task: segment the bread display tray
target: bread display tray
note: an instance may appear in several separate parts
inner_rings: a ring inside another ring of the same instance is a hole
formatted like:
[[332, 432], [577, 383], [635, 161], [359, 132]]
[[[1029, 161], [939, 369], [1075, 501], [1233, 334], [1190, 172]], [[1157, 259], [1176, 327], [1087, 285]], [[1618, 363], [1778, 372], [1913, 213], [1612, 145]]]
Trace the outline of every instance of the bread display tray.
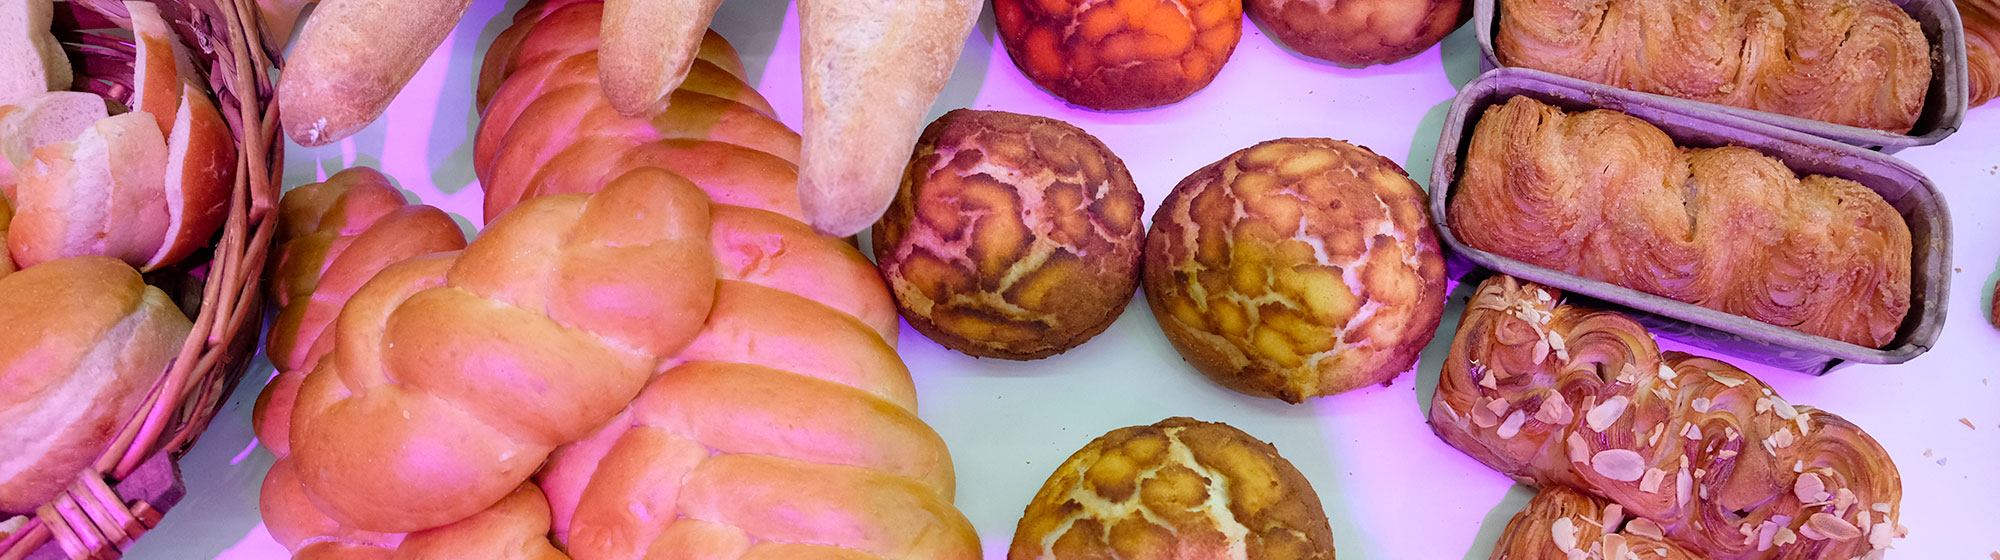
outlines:
[[[1890, 0], [1908, 13], [1920, 24], [1931, 45], [1932, 77], [1924, 108], [1914, 128], [1905, 135], [1749, 109], [1621, 89], [1639, 97], [1674, 101], [1687, 105], [1690, 113], [1726, 125], [1730, 122], [1726, 117], [1734, 117], [1773, 125], [1868, 149], [1892, 153], [1911, 147], [1935, 144], [1959, 129], [1967, 112], [1968, 75], [1962, 22], [1953, 0]], [[1498, 23], [1498, 0], [1474, 0], [1473, 24], [1481, 52], [1481, 70], [1490, 70], [1501, 66], [1493, 43]]]
[[[1431, 206], [1442, 240], [1456, 256], [1488, 269], [1630, 309], [1651, 330], [1698, 347], [1752, 359], [1776, 367], [1819, 375], [1844, 362], [1887, 364], [1907, 362], [1934, 346], [1945, 319], [1951, 266], [1950, 216], [1941, 192], [1929, 179], [1910, 165], [1884, 154], [1751, 120], [1710, 112], [1689, 102], [1619, 89], [1529, 69], [1502, 68], [1481, 75], [1461, 89], [1446, 118], [1430, 183]], [[1445, 217], [1460, 174], [1459, 167], [1477, 121], [1489, 106], [1500, 104], [1519, 94], [1574, 112], [1598, 108], [1620, 111], [1656, 126], [1684, 147], [1702, 148], [1735, 145], [1751, 148], [1781, 161], [1799, 175], [1818, 174], [1853, 180], [1875, 191], [1902, 215], [1910, 230], [1912, 246], [1911, 306], [1894, 339], [1884, 348], [1874, 349], [1808, 334], [1775, 325], [1533, 265], [1466, 246], [1455, 233]]]

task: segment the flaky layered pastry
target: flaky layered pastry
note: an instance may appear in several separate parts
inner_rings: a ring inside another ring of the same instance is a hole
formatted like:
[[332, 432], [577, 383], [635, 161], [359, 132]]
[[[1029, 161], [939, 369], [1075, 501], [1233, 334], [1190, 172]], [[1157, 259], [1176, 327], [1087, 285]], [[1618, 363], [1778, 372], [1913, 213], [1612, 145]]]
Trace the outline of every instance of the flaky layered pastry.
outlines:
[[1175, 417], [1151, 425], [1120, 428], [1092, 441], [1060, 465], [1026, 508], [1007, 556], [1008, 560], [1073, 560], [1114, 558], [1234, 560], [1334, 560], [1331, 530], [1315, 491], [1301, 473], [1272, 446], [1228, 425]]
[[1912, 241], [1903, 217], [1878, 194], [1854, 181], [1816, 175], [1799, 178], [1781, 162], [1746, 148], [1683, 149], [1657, 127], [1620, 112], [1599, 110], [1571, 114], [1527, 97], [1488, 108], [1477, 124], [1448, 211], [1451, 228], [1467, 245], [1512, 259], [1853, 344], [1879, 349], [1892, 341], [1910, 308]]
[[1618, 87], [1889, 132], [1909, 132], [1922, 112], [1932, 75], [1931, 46], [1917, 21], [1888, 0], [1501, 0], [1494, 47], [1502, 65], [1528, 67]]
[[1966, 59], [1969, 76], [1968, 106], [1978, 106], [2000, 95], [2000, 0], [1956, 0], [1955, 4], [1962, 18], [1966, 47]]
[[[1789, 403], [1760, 381], [1727, 363], [1676, 352], [1661, 352], [1647, 329], [1622, 314], [1562, 305], [1560, 292], [1500, 275], [1484, 281], [1466, 306], [1430, 407], [1430, 424], [1440, 437], [1473, 458], [1519, 481], [1547, 489], [1566, 487], [1616, 504], [1629, 545], [1648, 542], [1631, 536], [1667, 541], [1700, 559], [1793, 558], [1837, 559], [1876, 558], [1900, 536], [1900, 474], [1885, 450], [1859, 428], [1834, 414]], [[1621, 558], [1590, 549], [1613, 544], [1583, 532], [1572, 542], [1549, 531], [1513, 530], [1520, 539], [1557, 540], [1555, 548], [1570, 558]], [[1503, 539], [1500, 550], [1538, 549]], [[1561, 558], [1543, 551], [1540, 555], [1494, 557]], [[1531, 524], [1547, 519], [1531, 510]]]

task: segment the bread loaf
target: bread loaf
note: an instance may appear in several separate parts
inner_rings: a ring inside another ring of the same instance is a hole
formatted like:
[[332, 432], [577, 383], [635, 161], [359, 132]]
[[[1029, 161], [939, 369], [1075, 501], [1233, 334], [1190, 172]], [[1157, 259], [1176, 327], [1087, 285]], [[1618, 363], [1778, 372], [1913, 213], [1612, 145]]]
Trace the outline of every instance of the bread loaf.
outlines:
[[1500, 0], [1493, 46], [1502, 65], [1527, 67], [1628, 89], [1896, 133], [1910, 132], [1923, 110], [1932, 75], [1932, 46], [1918, 22], [1891, 0], [1837, 0], [1805, 2], [1782, 0], [1709, 0], [1669, 2], [1630, 0]]
[[294, 142], [309, 147], [326, 145], [351, 135], [377, 119], [455, 26], [470, 4], [470, 0], [327, 0], [319, 5], [304, 26], [280, 76], [277, 95], [284, 130]]
[[[1887, 549], [1900, 534], [1901, 479], [1889, 454], [1860, 428], [1832, 413], [1790, 404], [1750, 374], [1717, 360], [1659, 350], [1649, 332], [1626, 315], [1565, 305], [1559, 292], [1499, 275], [1482, 282], [1466, 306], [1429, 409], [1431, 427], [1444, 441], [1509, 477], [1543, 488], [1568, 487], [1615, 503], [1622, 514], [1645, 519], [1661, 536], [1702, 559], [1798, 558], [1850, 559]], [[1579, 539], [1573, 546], [1587, 550], [1592, 543]], [[1522, 538], [1546, 539], [1545, 532]]]
[[33, 159], [36, 150], [46, 145], [74, 140], [93, 125], [109, 115], [105, 98], [86, 92], [59, 91], [36, 94], [9, 105], [0, 106], [0, 157], [0, 188], [6, 199], [18, 202], [17, 185], [20, 173]]
[[0, 277], [0, 388], [0, 419], [0, 448], [8, 451], [0, 457], [0, 513], [31, 514], [78, 478], [105, 449], [146, 398], [148, 392], [179, 353], [193, 326], [163, 291], [146, 285], [133, 268], [110, 257], [86, 256], [49, 261]]
[[[759, 174], [792, 169], [784, 157], [695, 134], [714, 129], [779, 146], [796, 146], [796, 134], [775, 128], [704, 127], [723, 115], [764, 114], [727, 98], [672, 119], [562, 122], [566, 111], [609, 109], [589, 67], [601, 5], [560, 1], [530, 4], [497, 42], [482, 76], [499, 81], [480, 131], [493, 185], [523, 174], [535, 180], [487, 201], [496, 220], [461, 253], [433, 254], [385, 268], [349, 298], [334, 323], [332, 348], [302, 381], [290, 425], [291, 458], [272, 467], [261, 504], [273, 534], [299, 554], [415, 555], [491, 538], [513, 543], [504, 558], [544, 557], [553, 551], [520, 536], [549, 534], [578, 558], [607, 553], [686, 551], [696, 542], [736, 557], [976, 558], [979, 546], [969, 524], [952, 506], [952, 464], [940, 438], [914, 416], [914, 386], [892, 348], [895, 312], [879, 278], [856, 250], [777, 212], [723, 202], [740, 201], [798, 213], [789, 184]], [[673, 142], [711, 151], [654, 152], [570, 154], [548, 161], [549, 153]], [[638, 136], [579, 147], [607, 128]], [[650, 165], [682, 165], [708, 182], [699, 184]], [[725, 47], [702, 52], [732, 58], [714, 69], [739, 68]], [[531, 488], [547, 492], [545, 508], [525, 497]]]
[[100, 254], [140, 265], [152, 258], [167, 233], [168, 221], [164, 189], [167, 152], [165, 138], [152, 115], [136, 111], [100, 119], [72, 141], [55, 143], [36, 149], [34, 162], [25, 168], [16, 191], [17, 215], [8, 241], [16, 262], [24, 268], [65, 257]]
[[1853, 344], [1879, 349], [1893, 341], [1911, 305], [1912, 237], [1901, 215], [1876, 192], [1853, 181], [1816, 175], [1800, 178], [1778, 161], [1746, 148], [1683, 149], [1656, 127], [1623, 113], [1603, 109], [1572, 114], [1526, 97], [1488, 108], [1476, 125], [1448, 210], [1451, 227], [1469, 246], [1520, 261]]

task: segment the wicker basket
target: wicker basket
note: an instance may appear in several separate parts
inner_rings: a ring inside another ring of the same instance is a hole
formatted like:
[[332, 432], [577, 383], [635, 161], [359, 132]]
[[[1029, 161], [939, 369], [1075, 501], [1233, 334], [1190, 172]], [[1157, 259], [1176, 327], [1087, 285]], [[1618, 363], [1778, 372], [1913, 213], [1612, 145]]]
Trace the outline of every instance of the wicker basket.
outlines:
[[[278, 120], [272, 106], [274, 55], [262, 41], [252, 0], [158, 0], [158, 7], [203, 72], [237, 141], [239, 154], [234, 190], [227, 219], [214, 245], [173, 267], [146, 274], [147, 281], [172, 295], [193, 320], [194, 329], [165, 374], [105, 451], [63, 494], [38, 509], [35, 517], [0, 541], [0, 560], [31, 558], [117, 558], [141, 534], [154, 526], [180, 493], [178, 475], [171, 462], [185, 452], [209, 423], [244, 372], [255, 345], [264, 307], [259, 282], [275, 230], [276, 172], [282, 169], [282, 146], [277, 141]], [[130, 40], [128, 11], [121, 0], [58, 0], [53, 28], [68, 54], [77, 77], [74, 88], [129, 102], [135, 49]]]

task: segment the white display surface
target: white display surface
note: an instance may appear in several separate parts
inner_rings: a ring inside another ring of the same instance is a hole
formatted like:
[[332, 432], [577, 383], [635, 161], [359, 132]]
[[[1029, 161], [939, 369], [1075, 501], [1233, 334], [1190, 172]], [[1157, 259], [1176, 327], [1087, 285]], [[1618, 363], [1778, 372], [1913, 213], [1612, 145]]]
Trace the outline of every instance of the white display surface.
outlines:
[[[976, 359], [945, 349], [904, 326], [900, 347], [920, 390], [921, 414], [950, 444], [958, 476], [957, 504], [977, 528], [989, 559], [1002, 558], [1024, 507], [1057, 465], [1085, 443], [1111, 430], [1181, 416], [1228, 423], [1272, 444], [1305, 474], [1322, 499], [1342, 559], [1486, 559], [1506, 521], [1523, 507], [1532, 491], [1475, 462], [1432, 435], [1423, 414], [1470, 286], [1455, 287], [1444, 321], [1416, 369], [1382, 385], [1294, 405], [1230, 392], [1199, 375], [1172, 350], [1140, 296], [1104, 334], [1063, 355], [1031, 362]], [[1898, 153], [1940, 185], [1953, 212], [1954, 266], [1948, 321], [1934, 351], [1900, 366], [1847, 365], [1819, 378], [1722, 356], [1773, 386], [1787, 400], [1836, 412], [1867, 430], [1891, 453], [1904, 478], [1903, 518], [1911, 532], [1888, 557], [1915, 559], [1983, 559], [2000, 548], [1992, 533], [2000, 516], [2000, 372], [1994, 368], [2000, 333], [1987, 323], [2000, 232], [2000, 104], [1970, 111], [1962, 131], [1938, 145]], [[1143, 112], [1101, 113], [1070, 107], [1027, 81], [996, 40], [990, 6], [931, 116], [959, 107], [1010, 111], [1063, 119], [1096, 135], [1126, 162], [1151, 211], [1184, 175], [1241, 148], [1278, 137], [1330, 137], [1365, 146], [1403, 165], [1419, 183], [1427, 185], [1440, 128], [1455, 90], [1476, 75], [1478, 50], [1469, 28], [1461, 28], [1438, 47], [1398, 64], [1361, 69], [1341, 68], [1305, 58], [1276, 45], [1246, 18], [1242, 41], [1213, 84], [1178, 104]], [[313, 182], [350, 165], [375, 165], [424, 202], [445, 209], [470, 228], [479, 223], [480, 193], [470, 166], [471, 140], [478, 121], [471, 100], [481, 55], [521, 1], [481, 0], [380, 120], [347, 141], [317, 150], [289, 146], [283, 179], [287, 187]], [[132, 558], [283, 558], [259, 521], [256, 493], [273, 457], [252, 438], [249, 411], [272, 367], [260, 354], [242, 384], [194, 450], [180, 462], [191, 494], [127, 554]], [[758, 88], [794, 130], [801, 124], [797, 18], [787, 0], [730, 0], [718, 13], [716, 28], [742, 53]]]

